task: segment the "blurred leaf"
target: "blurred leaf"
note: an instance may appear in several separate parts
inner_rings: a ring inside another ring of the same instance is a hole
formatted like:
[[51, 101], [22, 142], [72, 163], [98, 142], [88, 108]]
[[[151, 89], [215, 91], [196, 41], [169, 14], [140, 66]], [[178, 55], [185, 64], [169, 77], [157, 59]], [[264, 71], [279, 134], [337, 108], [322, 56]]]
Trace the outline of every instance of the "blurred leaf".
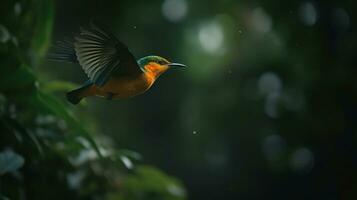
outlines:
[[0, 200], [11, 200], [9, 198], [0, 194]]
[[[37, 98], [42, 105], [45, 105], [45, 109], [46, 109], [50, 112], [63, 119], [70, 125], [70, 127], [74, 129], [73, 131], [74, 135], [82, 136], [88, 140], [88, 141], [100, 157], [101, 153], [96, 143], [90, 135], [82, 126], [67, 110], [63, 104], [58, 101], [55, 97], [48, 95], [42, 92], [38, 92], [37, 97]], [[33, 102], [36, 103], [38, 102]]]
[[123, 150], [119, 150], [118, 153], [118, 154], [122, 156], [126, 156], [132, 159], [139, 160], [143, 159], [142, 158], [141, 154], [137, 153], [137, 152], [126, 149], [121, 149]]
[[21, 66], [17, 68], [16, 66], [9, 66], [3, 69], [1, 74], [0, 75], [0, 90], [3, 91], [15, 91], [19, 90], [22, 91], [27, 90], [34, 87], [35, 80], [36, 80], [35, 76], [31, 73], [29, 68], [25, 65], [21, 65]]
[[24, 165], [24, 158], [20, 155], [16, 153], [11, 150], [6, 150], [0, 153], [0, 175], [10, 172], [13, 172], [17, 170]]
[[53, 24], [54, 10], [53, 1], [51, 0], [43, 0], [39, 3], [33, 4], [37, 7], [35, 8], [37, 11], [35, 28], [34, 37], [32, 43], [32, 45], [36, 52], [41, 56], [43, 56], [46, 52], [49, 45], [50, 40], [52, 31]]
[[47, 83], [42, 87], [43, 91], [47, 92], [64, 91], [72, 90], [72, 89], [80, 87], [78, 85], [70, 82], [64, 81], [60, 81], [56, 80], [58, 81], [52, 81], [48, 83]]
[[[34, 134], [28, 131], [17, 121], [8, 117], [3, 117], [2, 119], [5, 124], [6, 127], [14, 132], [20, 133], [22, 138], [23, 137], [25, 138], [24, 141], [28, 144], [27, 148], [33, 150], [31, 149], [32, 145], [33, 145], [37, 151], [41, 154], [43, 154], [43, 149], [42, 144]], [[22, 140], [23, 139], [19, 140], [22, 141]]]
[[138, 166], [133, 174], [128, 175], [123, 183], [122, 188], [122, 192], [117, 194], [112, 194], [109, 199], [123, 199], [121, 200], [129, 199], [134, 200], [138, 199], [152, 200], [150, 199], [180, 200], [186, 198], [186, 192], [182, 185], [179, 181], [174, 178], [167, 175], [152, 166]]

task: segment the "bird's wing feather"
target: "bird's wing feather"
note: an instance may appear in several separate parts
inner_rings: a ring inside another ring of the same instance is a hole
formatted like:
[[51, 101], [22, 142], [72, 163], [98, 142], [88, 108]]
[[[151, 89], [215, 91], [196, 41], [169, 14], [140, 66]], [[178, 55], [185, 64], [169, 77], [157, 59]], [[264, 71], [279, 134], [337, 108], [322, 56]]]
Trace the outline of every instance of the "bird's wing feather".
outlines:
[[51, 49], [47, 56], [47, 57], [49, 60], [58, 61], [62, 61], [74, 63], [78, 63], [77, 57], [76, 54], [74, 47], [74, 43], [73, 40], [67, 38], [62, 41], [58, 41]]
[[75, 39], [74, 45], [78, 61], [89, 78], [95, 85], [100, 86], [104, 85], [110, 77], [117, 77], [121, 75], [134, 75], [142, 72], [135, 59], [128, 49], [127, 46], [120, 42], [114, 35], [95, 24], [92, 23], [88, 28], [82, 28], [80, 34]]

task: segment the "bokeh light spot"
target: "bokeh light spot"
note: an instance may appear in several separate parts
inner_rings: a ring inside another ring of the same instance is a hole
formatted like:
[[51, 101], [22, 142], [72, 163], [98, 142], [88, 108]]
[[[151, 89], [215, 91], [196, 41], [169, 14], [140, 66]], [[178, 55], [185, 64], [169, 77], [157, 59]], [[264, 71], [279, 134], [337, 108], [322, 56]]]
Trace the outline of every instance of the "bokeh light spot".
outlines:
[[167, 188], [168, 192], [169, 192], [173, 195], [178, 197], [182, 197], [186, 195], [186, 192], [180, 187], [175, 184], [171, 184], [167, 186]]
[[333, 12], [333, 20], [332, 18], [335, 27], [343, 31], [347, 30], [350, 25], [350, 18], [348, 14], [345, 9], [340, 8], [336, 8]]
[[264, 155], [266, 159], [272, 162], [276, 162], [280, 160], [282, 157], [286, 149], [286, 143], [284, 139], [279, 135], [275, 134], [271, 134], [273, 135], [269, 135], [264, 138], [262, 144], [262, 150]]
[[178, 22], [184, 19], [187, 14], [188, 8], [186, 0], [165, 0], [162, 5], [162, 12], [166, 19], [167, 19], [172, 22]]
[[274, 93], [278, 93], [281, 91], [282, 87], [282, 82], [278, 75], [272, 72], [266, 72], [261, 75], [258, 80], [258, 89], [260, 94], [264, 95], [268, 95]]
[[299, 11], [300, 17], [303, 23], [308, 26], [314, 26], [317, 21], [317, 13], [316, 9], [312, 3], [310, 2], [304, 2], [306, 3], [302, 4]]
[[21, 14], [22, 10], [22, 6], [20, 2], [16, 2], [14, 6], [14, 11], [16, 16], [19, 16]]
[[5, 43], [11, 39], [11, 36], [6, 27], [2, 25], [0, 25], [0, 41], [1, 43]]
[[258, 32], [265, 33], [267, 33], [271, 31], [272, 27], [272, 20], [270, 16], [265, 12], [263, 8], [259, 7], [252, 11], [252, 25], [254, 30]]
[[304, 173], [305, 173], [311, 170], [314, 164], [314, 158], [313, 153], [307, 148], [305, 146], [294, 151], [291, 156], [290, 165], [292, 170], [297, 172]]
[[207, 52], [213, 54], [220, 50], [223, 44], [224, 38], [222, 27], [217, 23], [211, 22], [213, 23], [207, 24], [202, 26], [199, 31], [198, 36], [199, 41], [203, 49]]

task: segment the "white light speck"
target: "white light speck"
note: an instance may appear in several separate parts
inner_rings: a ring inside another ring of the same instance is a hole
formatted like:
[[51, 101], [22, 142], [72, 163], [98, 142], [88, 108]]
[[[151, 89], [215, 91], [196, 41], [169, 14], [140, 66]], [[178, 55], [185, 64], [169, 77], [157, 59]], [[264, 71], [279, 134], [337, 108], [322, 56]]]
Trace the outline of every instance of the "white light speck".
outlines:
[[197, 134], [197, 131], [195, 131], [191, 132], [195, 135]]

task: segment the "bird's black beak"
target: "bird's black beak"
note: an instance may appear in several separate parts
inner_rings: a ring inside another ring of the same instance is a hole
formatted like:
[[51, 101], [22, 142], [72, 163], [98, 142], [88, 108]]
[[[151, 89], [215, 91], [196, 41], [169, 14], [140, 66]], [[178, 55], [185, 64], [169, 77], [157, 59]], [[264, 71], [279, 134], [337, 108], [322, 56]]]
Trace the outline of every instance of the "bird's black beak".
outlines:
[[178, 63], [169, 63], [168, 66], [173, 67], [184, 67], [182, 68], [188, 67], [186, 65]]

